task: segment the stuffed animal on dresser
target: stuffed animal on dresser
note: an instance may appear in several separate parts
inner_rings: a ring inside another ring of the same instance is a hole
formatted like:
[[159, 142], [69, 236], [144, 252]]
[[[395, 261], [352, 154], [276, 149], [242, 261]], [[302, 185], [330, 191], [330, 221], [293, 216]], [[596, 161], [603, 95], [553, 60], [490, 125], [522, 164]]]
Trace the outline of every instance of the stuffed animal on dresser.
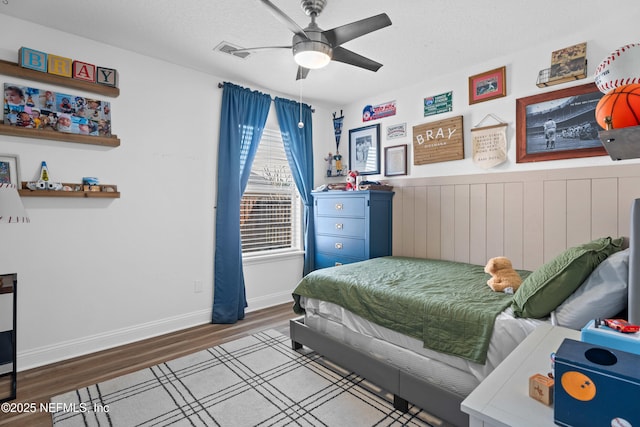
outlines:
[[358, 171], [348, 171], [347, 177], [346, 179], [347, 183], [346, 186], [346, 190], [352, 190], [350, 191], [357, 190], [357, 181]]
[[492, 276], [487, 282], [488, 286], [495, 292], [515, 293], [521, 284], [522, 280], [519, 274], [513, 269], [511, 261], [505, 257], [494, 257], [489, 260], [486, 265], [484, 271]]

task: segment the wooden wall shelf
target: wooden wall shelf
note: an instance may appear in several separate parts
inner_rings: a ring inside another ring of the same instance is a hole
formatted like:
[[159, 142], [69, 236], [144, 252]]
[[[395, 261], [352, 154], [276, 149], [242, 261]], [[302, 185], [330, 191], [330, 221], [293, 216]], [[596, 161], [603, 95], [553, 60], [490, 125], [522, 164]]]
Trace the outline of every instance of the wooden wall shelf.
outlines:
[[[64, 191], [42, 190], [31, 190], [26, 187], [27, 183], [23, 181], [21, 184], [21, 189], [18, 191], [21, 197], [47, 197], [70, 198], [120, 198], [120, 193], [115, 185], [104, 185], [115, 189], [116, 191], [111, 192], [101, 191], [100, 192], [94, 191]], [[63, 185], [67, 185], [73, 188], [82, 184], [77, 183], [63, 183]]]
[[52, 130], [31, 129], [8, 125], [0, 122], [0, 135], [5, 135], [22, 137], [40, 139], [53, 140], [76, 143], [114, 147], [120, 146], [120, 141], [116, 134], [109, 137], [103, 136], [84, 135], [60, 132]]
[[544, 69], [539, 71], [538, 77], [536, 85], [541, 88], [561, 84], [567, 82], [586, 78], [587, 74], [587, 60], [585, 59], [583, 68], [572, 73], [567, 75], [559, 76], [555, 77], [551, 77], [551, 68]]
[[118, 97], [120, 92], [119, 88], [70, 78], [42, 72], [21, 67], [16, 63], [4, 60], [0, 60], [0, 74], [47, 83], [83, 90], [111, 97]]

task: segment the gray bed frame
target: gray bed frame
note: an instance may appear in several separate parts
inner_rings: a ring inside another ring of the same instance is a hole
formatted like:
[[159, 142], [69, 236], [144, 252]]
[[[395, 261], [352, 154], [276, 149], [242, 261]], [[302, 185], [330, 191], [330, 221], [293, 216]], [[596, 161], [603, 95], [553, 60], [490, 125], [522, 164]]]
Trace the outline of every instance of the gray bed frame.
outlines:
[[[290, 335], [293, 349], [297, 350], [304, 346], [310, 348], [341, 366], [363, 377], [394, 395], [394, 408], [407, 412], [409, 402], [450, 424], [458, 426], [469, 426], [469, 416], [460, 410], [460, 404], [465, 399], [443, 388], [416, 377], [400, 368], [375, 358], [368, 354], [312, 329], [304, 324], [304, 318], [290, 320]], [[634, 243], [640, 241], [640, 199], [635, 199], [631, 207], [629, 243], [630, 241], [628, 301], [628, 319], [631, 323], [640, 324], [640, 246]]]

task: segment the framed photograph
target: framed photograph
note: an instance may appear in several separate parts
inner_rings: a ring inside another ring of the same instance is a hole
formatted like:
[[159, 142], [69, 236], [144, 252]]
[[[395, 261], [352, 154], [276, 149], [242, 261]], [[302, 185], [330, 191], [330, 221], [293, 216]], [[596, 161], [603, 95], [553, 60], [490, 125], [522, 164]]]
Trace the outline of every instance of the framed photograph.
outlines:
[[349, 169], [358, 171], [359, 175], [371, 175], [380, 173], [380, 123], [372, 125], [349, 130]]
[[516, 163], [588, 157], [608, 155], [598, 136], [598, 131], [601, 130], [595, 119], [595, 109], [599, 101], [604, 94], [600, 92], [594, 83], [587, 84], [522, 98], [516, 100]]
[[550, 75], [550, 80], [560, 79], [567, 77], [582, 78], [586, 77], [586, 65], [587, 61], [586, 54], [586, 42], [552, 52]]
[[506, 67], [504, 66], [499, 68], [469, 77], [469, 105], [490, 100], [506, 96]]
[[6, 83], [4, 85], [5, 94], [4, 101], [5, 109], [4, 124], [30, 129], [50, 130], [67, 133], [97, 136], [111, 136], [111, 119], [110, 115], [111, 107], [110, 102], [42, 89]]
[[401, 145], [385, 147], [385, 176], [394, 176], [407, 175], [407, 144]]
[[21, 184], [20, 182], [19, 163], [17, 155], [0, 154], [0, 184], [12, 184], [17, 185], [19, 189]]

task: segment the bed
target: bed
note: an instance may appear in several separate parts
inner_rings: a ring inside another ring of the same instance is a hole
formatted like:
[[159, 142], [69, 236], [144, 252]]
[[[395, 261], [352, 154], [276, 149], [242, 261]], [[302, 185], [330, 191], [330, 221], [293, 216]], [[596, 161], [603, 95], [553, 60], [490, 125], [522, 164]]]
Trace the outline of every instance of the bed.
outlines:
[[[441, 419], [447, 424], [468, 425], [468, 416], [460, 411], [460, 403], [519, 343], [542, 322], [578, 329], [593, 317], [610, 317], [621, 312], [632, 322], [640, 322], [640, 250], [635, 246], [640, 240], [640, 198], [632, 203], [628, 248], [621, 239], [602, 238], [568, 249], [535, 271], [519, 271], [525, 280], [515, 295], [499, 294], [491, 291], [485, 283], [489, 276], [482, 272], [483, 266], [437, 260], [413, 259], [405, 257], [386, 257], [315, 271], [301, 281], [294, 292], [295, 310], [305, 316], [291, 321], [290, 331], [293, 348], [298, 349], [304, 345], [364, 377], [393, 394], [395, 408], [406, 411], [410, 402]], [[426, 289], [437, 284], [445, 288], [429, 295], [429, 303], [415, 298]], [[471, 312], [461, 312], [453, 305], [456, 301], [471, 307]], [[473, 301], [488, 300], [489, 310], [479, 314], [483, 309]], [[391, 304], [393, 291], [401, 294], [398, 307]], [[453, 270], [461, 270], [454, 283], [446, 283]], [[475, 341], [470, 345], [456, 345], [460, 341]], [[417, 288], [409, 287], [411, 280], [419, 284]], [[349, 307], [349, 299], [357, 303]]]

